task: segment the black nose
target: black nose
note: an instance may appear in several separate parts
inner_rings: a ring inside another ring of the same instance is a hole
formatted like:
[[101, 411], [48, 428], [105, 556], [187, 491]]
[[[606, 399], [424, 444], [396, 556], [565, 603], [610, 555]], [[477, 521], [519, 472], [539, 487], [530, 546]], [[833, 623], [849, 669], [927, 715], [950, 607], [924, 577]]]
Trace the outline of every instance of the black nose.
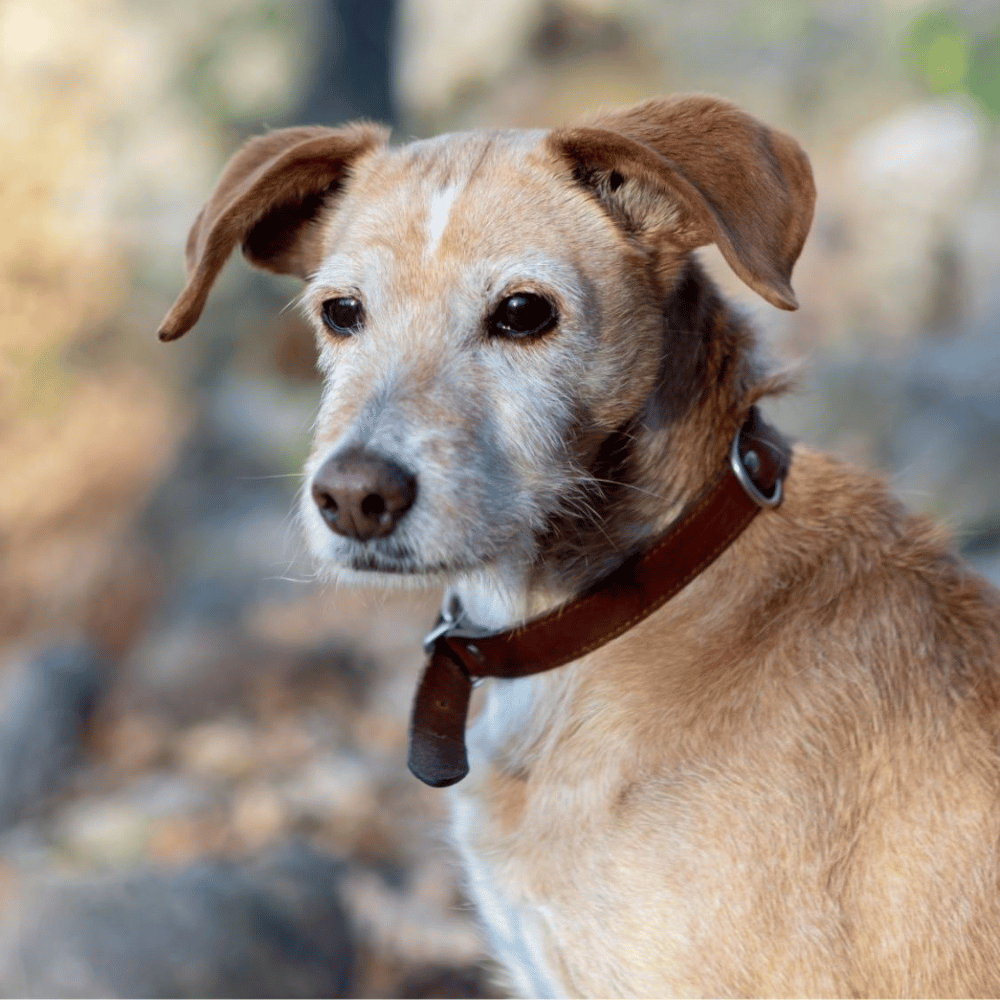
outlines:
[[330, 529], [343, 536], [363, 541], [391, 534], [414, 501], [416, 494], [416, 478], [398, 465], [375, 453], [361, 448], [350, 448], [331, 457], [322, 465], [313, 478], [312, 495], [323, 518]]

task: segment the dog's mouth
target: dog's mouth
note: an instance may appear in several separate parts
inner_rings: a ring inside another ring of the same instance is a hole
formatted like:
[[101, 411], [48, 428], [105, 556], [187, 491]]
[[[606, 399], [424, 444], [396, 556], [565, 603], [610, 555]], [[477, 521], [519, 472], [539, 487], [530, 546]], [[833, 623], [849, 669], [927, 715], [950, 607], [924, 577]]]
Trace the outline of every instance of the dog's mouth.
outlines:
[[383, 544], [376, 548], [364, 547], [347, 555], [343, 562], [352, 570], [362, 573], [375, 573], [410, 576], [437, 577], [450, 576], [476, 568], [473, 564], [446, 560], [428, 562], [419, 558], [409, 546], [397, 544], [387, 545]]
[[389, 558], [371, 553], [362, 553], [351, 556], [348, 561], [350, 567], [353, 571], [419, 576], [433, 576], [445, 573], [449, 570], [449, 566], [443, 563], [432, 565], [427, 565], [411, 559], [402, 560]]

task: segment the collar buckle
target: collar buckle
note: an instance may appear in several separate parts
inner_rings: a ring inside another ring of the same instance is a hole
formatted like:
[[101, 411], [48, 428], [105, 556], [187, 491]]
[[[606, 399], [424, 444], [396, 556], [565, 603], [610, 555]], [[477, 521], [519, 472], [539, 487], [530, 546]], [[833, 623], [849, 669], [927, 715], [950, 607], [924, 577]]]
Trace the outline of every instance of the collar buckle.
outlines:
[[431, 653], [438, 639], [446, 635], [458, 625], [462, 612], [461, 605], [456, 596], [452, 595], [440, 611], [437, 621], [434, 626], [423, 639], [423, 648], [427, 655]]
[[478, 626], [468, 620], [458, 596], [453, 593], [449, 594], [434, 626], [423, 640], [423, 648], [429, 654], [438, 640], [444, 637], [465, 640], [477, 640], [491, 637], [501, 634], [492, 629]]
[[754, 482], [751, 473], [758, 471], [760, 467], [760, 458], [754, 450], [748, 450], [746, 456], [740, 454], [740, 440], [743, 428], [739, 428], [734, 436], [729, 457], [732, 470], [739, 483], [750, 498], [761, 508], [775, 508], [782, 500], [783, 481], [779, 473], [775, 481], [771, 496], [764, 495]]

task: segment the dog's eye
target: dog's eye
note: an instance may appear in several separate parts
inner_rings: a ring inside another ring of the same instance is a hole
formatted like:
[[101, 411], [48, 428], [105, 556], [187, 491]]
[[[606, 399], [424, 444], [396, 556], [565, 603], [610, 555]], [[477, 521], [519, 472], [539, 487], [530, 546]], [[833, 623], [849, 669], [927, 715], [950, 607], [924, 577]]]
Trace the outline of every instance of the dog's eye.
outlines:
[[364, 319], [364, 313], [363, 308], [359, 300], [353, 297], [342, 297], [323, 301], [321, 309], [323, 322], [331, 331], [340, 336], [349, 336], [355, 332], [362, 326]]
[[488, 320], [488, 329], [491, 334], [511, 338], [522, 338], [538, 336], [547, 332], [555, 326], [558, 320], [558, 314], [554, 305], [546, 299], [538, 295], [525, 292], [512, 295], [501, 301]]

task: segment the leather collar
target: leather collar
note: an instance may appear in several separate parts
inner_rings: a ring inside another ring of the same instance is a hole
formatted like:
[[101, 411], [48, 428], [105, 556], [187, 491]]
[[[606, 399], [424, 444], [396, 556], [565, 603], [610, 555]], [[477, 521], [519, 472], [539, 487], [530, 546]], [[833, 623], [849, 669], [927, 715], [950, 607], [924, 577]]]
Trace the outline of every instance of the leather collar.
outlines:
[[708, 566], [737, 538], [762, 508], [780, 504], [783, 481], [792, 458], [789, 444], [752, 409], [734, 438], [726, 466], [649, 548], [630, 558], [575, 599], [510, 631], [487, 632], [464, 626], [458, 607], [444, 612], [424, 643], [429, 655], [414, 701], [410, 727], [408, 765], [413, 774], [428, 785], [442, 787], [459, 782], [469, 771], [464, 736], [470, 695], [475, 680], [484, 677], [517, 678], [551, 670], [581, 657], [617, 637], [654, 612]]

